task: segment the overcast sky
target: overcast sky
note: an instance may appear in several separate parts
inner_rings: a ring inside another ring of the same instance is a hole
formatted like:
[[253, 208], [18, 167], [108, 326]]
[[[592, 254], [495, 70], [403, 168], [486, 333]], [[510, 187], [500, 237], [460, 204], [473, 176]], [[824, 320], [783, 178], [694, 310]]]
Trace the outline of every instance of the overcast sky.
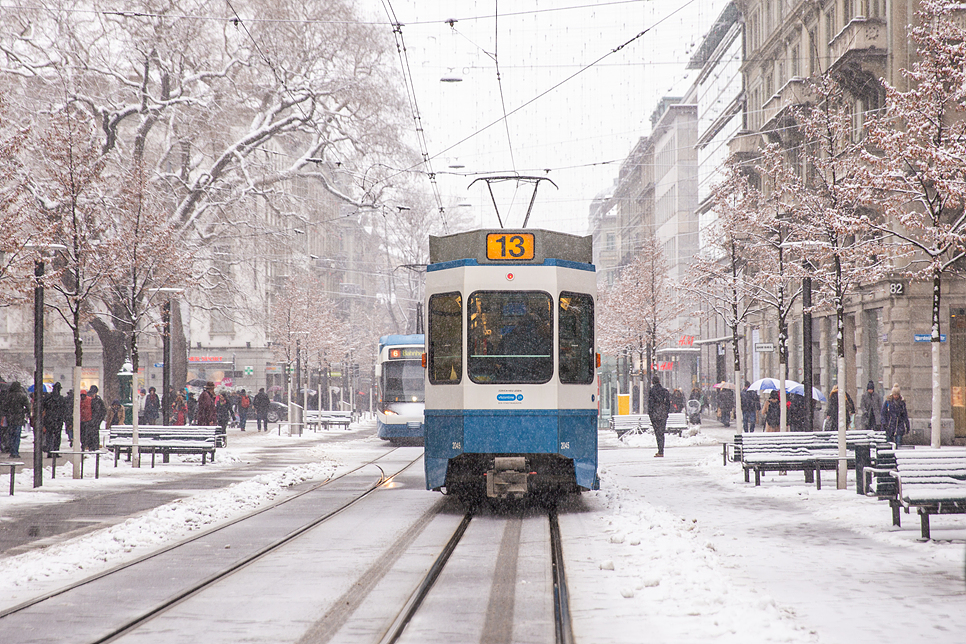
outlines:
[[[688, 59], [724, 5], [724, 0], [627, 0], [614, 2], [585, 0], [444, 1], [410, 0], [371, 0], [373, 15], [385, 20], [390, 10], [401, 29], [428, 150], [444, 204], [471, 203], [478, 225], [498, 227], [488, 192], [482, 182], [467, 190], [473, 179], [484, 174], [546, 175], [559, 186], [541, 185], [528, 227], [586, 234], [589, 206], [595, 195], [611, 185], [622, 161], [638, 139], [650, 133], [650, 115], [661, 96], [683, 94], [696, 73], [684, 70]], [[532, 188], [512, 181], [495, 189], [506, 227], [522, 225]], [[461, 82], [442, 82], [441, 78], [461, 78]]]

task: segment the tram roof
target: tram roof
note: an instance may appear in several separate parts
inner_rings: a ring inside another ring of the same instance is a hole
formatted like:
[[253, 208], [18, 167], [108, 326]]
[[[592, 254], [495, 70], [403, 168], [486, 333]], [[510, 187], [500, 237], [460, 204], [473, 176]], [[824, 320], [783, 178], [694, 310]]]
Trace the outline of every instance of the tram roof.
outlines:
[[556, 259], [589, 264], [593, 263], [592, 236], [579, 236], [561, 232], [538, 229], [485, 229], [440, 236], [430, 236], [430, 264], [468, 259], [474, 259], [481, 264], [502, 264], [506, 262], [487, 259], [486, 242], [487, 234], [534, 234], [534, 256], [532, 260], [516, 261], [512, 263], [533, 264], [541, 264], [547, 259]]

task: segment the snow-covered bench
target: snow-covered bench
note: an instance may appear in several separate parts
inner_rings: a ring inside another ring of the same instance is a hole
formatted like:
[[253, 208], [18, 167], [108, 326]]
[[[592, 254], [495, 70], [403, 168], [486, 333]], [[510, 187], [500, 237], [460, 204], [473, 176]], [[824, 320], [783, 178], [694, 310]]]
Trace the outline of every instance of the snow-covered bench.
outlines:
[[610, 417], [610, 428], [617, 433], [618, 438], [622, 438], [626, 434], [638, 434], [653, 430], [649, 416], [645, 414], [628, 414], [624, 415], [615, 415]]
[[680, 435], [683, 431], [688, 429], [688, 424], [685, 412], [680, 412], [678, 413], [670, 413], [668, 416], [665, 429], [665, 433], [675, 433]]
[[344, 411], [310, 410], [306, 409], [303, 413], [303, 418], [304, 424], [312, 428], [328, 430], [331, 426], [342, 427], [348, 429], [352, 420], [352, 411]]
[[[150, 426], [138, 427], [138, 448], [141, 453], [151, 452], [151, 465], [155, 466], [155, 453], [162, 453], [163, 462], [168, 462], [170, 453], [187, 454], [197, 453], [202, 455], [202, 465], [206, 464], [207, 456], [213, 462], [218, 440], [224, 436], [219, 434], [221, 428], [217, 426]], [[129, 460], [133, 450], [133, 427], [129, 425], [111, 426], [106, 448], [115, 454], [115, 468], [121, 453], [128, 454]]]
[[882, 498], [887, 498], [892, 508], [893, 524], [900, 527], [900, 506], [908, 513], [911, 507], [916, 507], [921, 521], [921, 535], [924, 540], [930, 539], [930, 514], [966, 514], [966, 450], [951, 448], [934, 449], [926, 448], [894, 450], [895, 468], [883, 467], [873, 468], [870, 473], [876, 476], [876, 493]]
[[[761, 472], [795, 470], [804, 472], [806, 483], [816, 482], [817, 489], [821, 489], [821, 471], [838, 469], [838, 432], [770, 432], [766, 433], [744, 433], [736, 435], [733, 444], [735, 461], [740, 458], [744, 472], [745, 482], [750, 482], [750, 472], [755, 471], [755, 486], [760, 485]], [[849, 467], [855, 467], [855, 449], [857, 445], [885, 444], [885, 436], [883, 432], [860, 430], [850, 430], [846, 435], [846, 456]], [[724, 444], [724, 460], [726, 465], [728, 457], [728, 444]]]

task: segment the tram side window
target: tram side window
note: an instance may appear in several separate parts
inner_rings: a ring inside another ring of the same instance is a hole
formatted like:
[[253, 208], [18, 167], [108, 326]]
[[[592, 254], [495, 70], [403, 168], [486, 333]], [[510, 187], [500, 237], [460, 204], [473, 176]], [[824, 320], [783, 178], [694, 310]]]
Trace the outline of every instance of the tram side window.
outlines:
[[567, 292], [561, 292], [559, 302], [559, 337], [558, 354], [559, 376], [561, 383], [576, 384], [591, 384], [594, 380], [595, 370], [594, 303], [592, 295]]
[[461, 381], [462, 369], [462, 297], [458, 292], [431, 295], [428, 308], [428, 354], [427, 358], [430, 382], [434, 384], [457, 384]]
[[553, 299], [548, 293], [537, 291], [476, 291], [467, 298], [467, 316], [468, 374], [472, 382], [490, 384], [548, 383], [553, 373]]

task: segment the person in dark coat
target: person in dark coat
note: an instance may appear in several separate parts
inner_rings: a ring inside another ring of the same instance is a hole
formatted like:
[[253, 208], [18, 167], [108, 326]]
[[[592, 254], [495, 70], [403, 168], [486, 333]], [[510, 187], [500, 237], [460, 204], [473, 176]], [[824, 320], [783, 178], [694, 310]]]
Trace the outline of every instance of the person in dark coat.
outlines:
[[895, 383], [881, 410], [881, 420], [882, 426], [886, 433], [886, 440], [895, 443], [897, 448], [901, 446], [902, 438], [904, 434], [909, 432], [910, 426], [906, 404], [901, 395], [899, 385]]
[[672, 413], [679, 413], [684, 411], [685, 399], [682, 391], [677, 387], [671, 394], [671, 407]]
[[2, 400], [2, 408], [0, 408], [0, 416], [6, 417], [7, 445], [10, 456], [14, 458], [20, 458], [19, 450], [22, 428], [30, 412], [30, 400], [18, 381], [13, 381]]
[[216, 411], [217, 423], [220, 428], [220, 433], [222, 436], [222, 446], [227, 446], [227, 428], [233, 419], [233, 404], [228, 392], [224, 392], [216, 398]]
[[661, 385], [659, 376], [654, 375], [652, 381], [652, 386], [649, 393], [648, 400], [648, 415], [655, 433], [658, 450], [654, 457], [664, 457], [665, 430], [667, 420], [671, 407], [671, 398], [668, 390]]
[[867, 385], [866, 391], [862, 396], [860, 400], [860, 414], [856, 424], [859, 429], [874, 431], [879, 429], [880, 425], [880, 417], [883, 404], [882, 398], [875, 390], [875, 384], [871, 379]]
[[62, 432], [68, 411], [66, 398], [61, 395], [62, 385], [58, 382], [53, 385], [52, 392], [44, 394], [43, 403], [44, 449], [49, 459], [52, 451], [57, 451], [61, 449]]
[[793, 393], [788, 395], [789, 399], [789, 405], [788, 420], [791, 431], [799, 432], [808, 431], [806, 420], [808, 414], [805, 396]]
[[765, 432], [776, 432], [780, 431], [781, 406], [780, 393], [776, 390], [772, 390], [762, 410], [762, 414], [765, 420]]
[[[828, 397], [828, 403], [826, 411], [826, 431], [837, 431], [838, 425], [838, 405], [839, 391], [837, 383], [831, 391]], [[851, 418], [855, 411], [855, 405], [850, 395], [846, 391], [846, 429], [851, 429]]]
[[161, 403], [155, 387], [150, 387], [144, 405], [144, 417], [146, 425], [153, 425], [157, 424], [161, 408]]
[[731, 416], [735, 405], [735, 392], [724, 387], [718, 388], [717, 399], [718, 409], [720, 413], [720, 420], [725, 427], [730, 427]]
[[271, 405], [271, 401], [263, 388], [260, 388], [253, 400], [253, 405], [255, 409], [256, 415], [257, 431], [268, 431], [268, 413]]
[[197, 407], [197, 399], [192, 392], [188, 392], [185, 398], [187, 409], [187, 420], [186, 424], [190, 425], [194, 423]]
[[744, 384], [744, 389], [741, 393], [742, 413], [742, 432], [754, 432], [757, 421], [758, 413], [761, 409], [761, 405], [759, 393], [755, 391], [748, 390], [750, 383], [746, 380]]
[[103, 400], [98, 394], [98, 387], [92, 384], [88, 391], [87, 396], [90, 402], [91, 417], [89, 421], [82, 423], [81, 434], [82, 451], [96, 451], [99, 447], [100, 439], [99, 432], [101, 424], [105, 419], [107, 415], [107, 408]]
[[195, 425], [200, 426], [213, 426], [217, 425], [217, 418], [215, 394], [214, 392], [215, 386], [214, 382], [208, 380], [203, 391], [199, 396], [195, 413]]

